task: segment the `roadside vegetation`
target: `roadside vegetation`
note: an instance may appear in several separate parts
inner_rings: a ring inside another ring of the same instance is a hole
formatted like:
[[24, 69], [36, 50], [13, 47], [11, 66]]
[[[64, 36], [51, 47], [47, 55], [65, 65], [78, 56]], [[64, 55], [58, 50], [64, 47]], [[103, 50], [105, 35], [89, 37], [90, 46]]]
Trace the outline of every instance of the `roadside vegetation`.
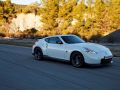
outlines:
[[[95, 2], [92, 1], [94, 0], [87, 0], [86, 4], [84, 1], [85, 0], [81, 0], [81, 2], [78, 2], [78, 0], [42, 0], [42, 1], [41, 5], [37, 3], [34, 3], [30, 5], [18, 5], [11, 3], [11, 0], [8, 0], [4, 1], [0, 1], [0, 36], [3, 37], [9, 36], [10, 37], [18, 37], [23, 38], [27, 37], [46, 36], [60, 34], [75, 34], [86, 40], [98, 40], [99, 38], [108, 34], [119, 29], [120, 27], [120, 0], [95, 0]], [[17, 32], [13, 33], [9, 32], [9, 24], [10, 24], [12, 19], [15, 18], [18, 13], [26, 13], [24, 14], [30, 13], [34, 13], [42, 18], [41, 22], [43, 22], [43, 28], [42, 28], [39, 30], [35, 30], [35, 28], [33, 28], [26, 30], [23, 32], [18, 30]]]

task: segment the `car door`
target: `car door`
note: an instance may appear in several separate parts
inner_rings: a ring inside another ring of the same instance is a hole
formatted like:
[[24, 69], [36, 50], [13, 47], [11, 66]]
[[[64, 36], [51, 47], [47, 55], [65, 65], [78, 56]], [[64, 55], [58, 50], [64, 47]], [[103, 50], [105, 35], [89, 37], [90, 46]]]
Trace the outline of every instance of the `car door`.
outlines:
[[59, 37], [50, 37], [49, 39], [48, 37], [48, 42], [46, 48], [46, 52], [48, 56], [55, 58], [61, 59], [65, 59], [66, 53], [65, 49], [65, 45], [63, 43], [60, 39]]

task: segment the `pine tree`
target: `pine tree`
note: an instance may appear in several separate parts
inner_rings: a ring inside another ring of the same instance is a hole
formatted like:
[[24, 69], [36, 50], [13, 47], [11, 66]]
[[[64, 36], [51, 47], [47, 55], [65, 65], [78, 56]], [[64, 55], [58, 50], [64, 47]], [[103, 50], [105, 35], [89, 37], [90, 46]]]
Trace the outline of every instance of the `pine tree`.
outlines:
[[84, 15], [85, 17], [86, 8], [87, 8], [84, 2], [84, 0], [80, 1], [82, 2], [77, 3], [77, 4], [74, 8], [72, 13], [73, 19], [74, 20], [76, 20], [75, 24], [73, 26], [74, 30], [73, 33], [78, 34], [82, 37], [84, 32], [85, 19]]
[[110, 24], [110, 23], [108, 15], [108, 7], [107, 7], [105, 2], [102, 1], [104, 0], [97, 0], [95, 1], [94, 10], [95, 18], [94, 29], [99, 33], [102, 35], [109, 31], [111, 29], [109, 28], [110, 26], [109, 27]]
[[78, 20], [77, 25], [76, 23], [76, 27], [81, 28], [79, 27], [83, 26], [84, 22], [84, 17], [86, 6], [84, 2], [84, 0], [83, 0], [78, 4], [77, 4], [76, 8], [75, 6], [73, 11], [72, 15], [73, 13], [73, 18]]
[[111, 31], [115, 31], [116, 29], [120, 29], [120, 0], [110, 0], [111, 2], [109, 4], [109, 12], [108, 10], [109, 15], [110, 25]]
[[0, 27], [2, 25], [4, 21], [3, 18], [3, 3], [4, 2], [0, 1]]
[[58, 13], [59, 9], [58, 5], [59, 7], [59, 0], [44, 0], [43, 2], [42, 15], [41, 14], [42, 18], [42, 22], [44, 23], [43, 28], [45, 30], [54, 30], [58, 25], [58, 23], [56, 23], [56, 19], [58, 18]]
[[58, 14], [59, 18], [58, 16], [59, 22], [59, 28], [62, 30], [67, 30], [67, 29], [71, 24], [71, 20], [72, 22], [73, 17], [72, 13], [74, 8], [77, 4], [77, 1], [75, 0], [71, 0], [65, 1], [67, 0], [61, 0], [59, 3], [59, 13]]
[[10, 22], [10, 21], [14, 15], [15, 13], [15, 8], [13, 4], [12, 5], [11, 0], [7, 0], [4, 2], [3, 9], [3, 20], [4, 18], [6, 22]]

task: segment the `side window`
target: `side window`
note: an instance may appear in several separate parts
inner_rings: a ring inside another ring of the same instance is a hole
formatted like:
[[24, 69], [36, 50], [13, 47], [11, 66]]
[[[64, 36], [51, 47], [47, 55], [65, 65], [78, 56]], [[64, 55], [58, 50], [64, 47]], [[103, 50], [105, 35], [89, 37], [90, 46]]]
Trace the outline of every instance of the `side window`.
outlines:
[[49, 42], [49, 38], [46, 38], [45, 40], [48, 44]]
[[56, 42], [61, 42], [62, 44], [62, 41], [58, 38], [60, 37], [53, 37], [49, 38], [46, 38], [45, 41], [49, 43], [55, 44], [59, 44]]

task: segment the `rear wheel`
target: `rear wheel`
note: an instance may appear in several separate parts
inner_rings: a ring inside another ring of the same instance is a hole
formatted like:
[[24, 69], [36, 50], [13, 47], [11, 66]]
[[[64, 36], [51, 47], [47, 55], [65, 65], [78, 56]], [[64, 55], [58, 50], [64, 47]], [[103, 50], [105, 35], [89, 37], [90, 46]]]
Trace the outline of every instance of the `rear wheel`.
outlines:
[[71, 57], [71, 62], [74, 67], [83, 67], [84, 65], [84, 59], [82, 54], [78, 52], [76, 52], [72, 54]]
[[34, 59], [37, 60], [42, 60], [43, 58], [43, 54], [41, 49], [37, 48], [36, 48], [34, 52]]

